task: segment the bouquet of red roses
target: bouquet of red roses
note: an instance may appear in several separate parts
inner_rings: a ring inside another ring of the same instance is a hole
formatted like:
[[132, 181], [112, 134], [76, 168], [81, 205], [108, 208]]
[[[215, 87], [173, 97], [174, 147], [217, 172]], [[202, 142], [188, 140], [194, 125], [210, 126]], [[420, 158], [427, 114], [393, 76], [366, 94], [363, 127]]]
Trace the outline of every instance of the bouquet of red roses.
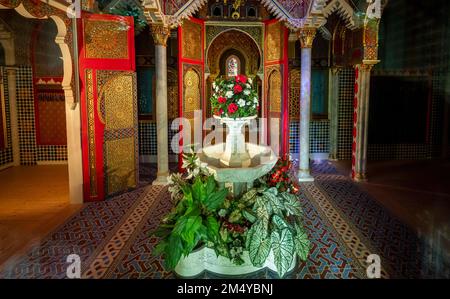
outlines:
[[238, 75], [229, 79], [218, 79], [212, 84], [213, 93], [210, 99], [213, 114], [220, 117], [227, 117], [238, 118], [252, 116], [256, 115], [259, 109], [259, 105], [257, 93], [252, 86], [253, 82], [251, 78], [248, 78], [244, 75]]

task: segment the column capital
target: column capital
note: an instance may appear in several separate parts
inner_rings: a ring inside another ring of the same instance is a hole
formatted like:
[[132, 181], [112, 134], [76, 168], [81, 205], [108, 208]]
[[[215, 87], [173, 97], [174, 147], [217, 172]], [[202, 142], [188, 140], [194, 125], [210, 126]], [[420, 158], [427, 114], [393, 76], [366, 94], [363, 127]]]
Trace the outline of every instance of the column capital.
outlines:
[[167, 26], [163, 24], [159, 24], [153, 23], [155, 24], [150, 24], [150, 29], [155, 45], [161, 45], [165, 47], [167, 46], [167, 40], [170, 34], [170, 28]]
[[6, 70], [7, 75], [15, 75], [17, 73], [18, 69], [18, 67], [12, 66], [6, 66], [5, 68], [4, 66], [5, 72]]
[[317, 30], [317, 28], [313, 27], [302, 27], [298, 32], [298, 37], [300, 41], [302, 49], [303, 48], [312, 48], [313, 41], [315, 37]]
[[330, 67], [330, 69], [333, 75], [337, 75], [342, 71], [343, 67], [341, 66], [334, 66]]

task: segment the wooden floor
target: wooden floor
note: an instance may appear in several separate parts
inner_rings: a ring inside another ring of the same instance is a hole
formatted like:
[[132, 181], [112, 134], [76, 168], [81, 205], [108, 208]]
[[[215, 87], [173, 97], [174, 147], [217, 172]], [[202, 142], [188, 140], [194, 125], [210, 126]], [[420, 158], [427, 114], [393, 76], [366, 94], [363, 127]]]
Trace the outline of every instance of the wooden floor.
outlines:
[[13, 256], [18, 255], [40, 240], [78, 210], [82, 205], [69, 205], [68, 178], [67, 165], [52, 165], [50, 166], [22, 166], [9, 168], [0, 172], [0, 265]]

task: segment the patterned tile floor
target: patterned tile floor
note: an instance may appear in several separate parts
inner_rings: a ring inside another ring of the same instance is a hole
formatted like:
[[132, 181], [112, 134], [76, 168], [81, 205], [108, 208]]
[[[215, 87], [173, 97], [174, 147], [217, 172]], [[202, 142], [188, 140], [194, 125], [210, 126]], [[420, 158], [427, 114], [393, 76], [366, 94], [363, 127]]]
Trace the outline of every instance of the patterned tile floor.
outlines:
[[[365, 278], [366, 259], [369, 254], [375, 253], [381, 255], [382, 277], [400, 278], [407, 277], [435, 277], [439, 275], [430, 264], [430, 252], [422, 242], [404, 225], [397, 220], [345, 176], [337, 172], [330, 163], [313, 164], [313, 173], [317, 180], [313, 183], [303, 184], [299, 198], [304, 210], [304, 221], [312, 246], [308, 260], [299, 264], [289, 277], [296, 278]], [[89, 203], [78, 213], [52, 233], [38, 246], [32, 249], [27, 255], [19, 257], [4, 264], [0, 272], [0, 277], [13, 278], [66, 278], [67, 256], [74, 253], [79, 254], [82, 262], [82, 278], [175, 278], [174, 274], [164, 270], [161, 258], [152, 256], [152, 252], [157, 240], [149, 237], [149, 232], [157, 226], [161, 218], [171, 208], [171, 201], [166, 188], [147, 185], [154, 176], [154, 168], [147, 166], [141, 167], [142, 184], [139, 189], [100, 203]], [[273, 273], [262, 271], [251, 277], [264, 278], [276, 277]], [[218, 276], [206, 272], [203, 277], [214, 278]]]

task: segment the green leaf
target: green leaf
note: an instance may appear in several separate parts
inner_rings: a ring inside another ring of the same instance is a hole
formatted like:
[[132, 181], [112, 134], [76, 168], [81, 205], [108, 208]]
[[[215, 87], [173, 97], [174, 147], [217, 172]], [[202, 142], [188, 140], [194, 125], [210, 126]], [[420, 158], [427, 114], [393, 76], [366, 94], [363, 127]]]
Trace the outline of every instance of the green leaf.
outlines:
[[269, 189], [264, 192], [264, 196], [266, 199], [270, 204], [273, 214], [275, 214], [282, 215], [282, 211], [285, 209], [283, 204], [279, 197], [278, 198], [278, 193], [275, 187]]
[[219, 223], [216, 218], [212, 216], [208, 216], [206, 220], [206, 222], [207, 234], [210, 240], [214, 242], [218, 239], [219, 235], [219, 230], [220, 226]]
[[280, 234], [280, 231], [273, 231], [271, 236], [272, 242], [272, 248], [274, 256], [274, 262], [278, 273], [281, 278], [285, 275], [291, 264], [294, 256], [294, 243], [292, 234], [289, 229], [283, 229]]
[[247, 210], [243, 210], [242, 213], [242, 214], [246, 220], [247, 219], [249, 222], [254, 223], [257, 219], [257, 218], [251, 211]]
[[302, 210], [298, 198], [294, 195], [288, 192], [284, 192], [280, 194], [282, 198], [284, 201], [284, 206], [287, 212], [288, 217], [290, 215], [301, 216], [302, 214]]
[[308, 256], [310, 248], [310, 242], [306, 233], [300, 226], [296, 224], [295, 227], [296, 234], [294, 238], [295, 250], [297, 254], [302, 261], [306, 260]]
[[207, 178], [206, 187], [206, 195], [213, 193], [216, 188], [216, 182], [213, 175], [212, 177], [212, 175]]
[[269, 212], [267, 210], [266, 206], [261, 206], [257, 208], [256, 213], [256, 217], [259, 219], [263, 220], [267, 222], [269, 221]]
[[254, 233], [251, 238], [249, 242], [249, 256], [252, 263], [255, 267], [262, 267], [268, 256], [270, 252], [271, 246], [271, 239], [266, 237], [267, 238], [262, 238], [258, 233]]
[[229, 222], [231, 223], [235, 223], [241, 220], [242, 217], [241, 210], [237, 209], [233, 211], [230, 215], [228, 219]]
[[257, 190], [255, 189], [251, 189], [242, 196], [241, 201], [246, 205], [244, 206], [249, 206], [254, 204], [256, 200], [257, 192]]
[[208, 198], [204, 201], [204, 204], [209, 211], [214, 211], [220, 207], [228, 194], [228, 189], [225, 188], [218, 191], [212, 192], [214, 193], [209, 194]]
[[181, 231], [181, 236], [184, 241], [186, 241], [187, 245], [190, 246], [194, 243], [194, 240], [195, 234], [201, 225], [202, 223], [202, 218], [199, 216], [188, 216], [184, 222], [183, 221], [184, 226]]
[[290, 228], [289, 227], [285, 220], [280, 217], [281, 216], [275, 215], [274, 215], [272, 219], [272, 221], [275, 225], [280, 231], [286, 228]]
[[193, 185], [192, 186], [192, 192], [193, 200], [196, 201], [203, 202], [206, 196], [206, 191], [200, 176], [199, 176], [197, 177], [196, 177]]
[[183, 250], [182, 241], [180, 237], [176, 235], [172, 234], [169, 238], [169, 241], [165, 251], [166, 253], [165, 257], [165, 261], [166, 267], [170, 270], [174, 269], [178, 263], [182, 255]]

